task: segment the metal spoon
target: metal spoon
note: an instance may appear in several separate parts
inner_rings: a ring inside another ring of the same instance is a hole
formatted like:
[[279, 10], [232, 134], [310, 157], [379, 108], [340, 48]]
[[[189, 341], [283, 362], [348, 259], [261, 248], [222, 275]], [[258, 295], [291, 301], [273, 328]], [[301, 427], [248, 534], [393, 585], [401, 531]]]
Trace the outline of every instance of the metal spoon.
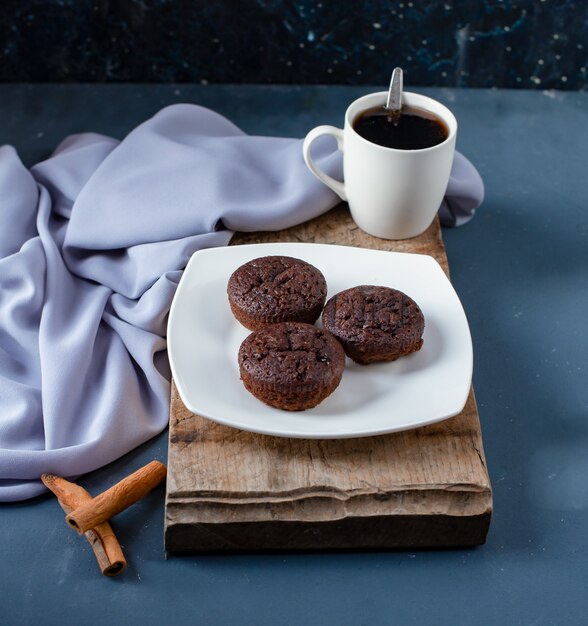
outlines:
[[399, 116], [402, 108], [403, 73], [402, 69], [400, 67], [396, 67], [393, 71], [391, 78], [388, 95], [384, 109], [389, 112], [389, 115], [393, 117]]

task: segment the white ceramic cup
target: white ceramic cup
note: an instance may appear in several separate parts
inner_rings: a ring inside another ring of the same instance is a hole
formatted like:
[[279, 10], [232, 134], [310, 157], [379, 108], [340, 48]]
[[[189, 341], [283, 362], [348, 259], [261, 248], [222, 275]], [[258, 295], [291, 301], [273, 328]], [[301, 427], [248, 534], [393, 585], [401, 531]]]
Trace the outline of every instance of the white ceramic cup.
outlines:
[[[433, 220], [440, 206], [448, 184], [454, 154], [457, 129], [457, 121], [449, 109], [435, 100], [419, 94], [404, 92], [402, 98], [403, 105], [423, 109], [434, 114], [443, 120], [449, 130], [447, 139], [436, 146], [414, 150], [404, 150], [385, 147], [373, 143], [360, 136], [353, 128], [353, 123], [361, 112], [385, 104], [387, 92], [378, 92], [356, 99], [348, 108], [345, 115], [344, 129], [324, 125], [315, 128], [308, 133], [303, 144], [303, 153], [305, 161], [312, 173], [348, 203], [353, 220], [363, 230], [372, 235], [387, 239], [402, 239], [414, 237], [425, 231]], [[310, 152], [312, 142], [321, 135], [330, 135], [335, 137], [338, 147], [343, 153], [343, 183], [336, 180], [319, 169], [313, 161]]]

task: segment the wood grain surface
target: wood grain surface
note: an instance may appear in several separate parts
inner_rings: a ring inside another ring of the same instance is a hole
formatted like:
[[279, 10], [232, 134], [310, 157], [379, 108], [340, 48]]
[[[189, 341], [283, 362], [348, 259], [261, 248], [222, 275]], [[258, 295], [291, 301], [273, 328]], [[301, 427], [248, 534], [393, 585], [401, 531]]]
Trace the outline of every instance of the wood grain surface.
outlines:
[[[390, 435], [342, 440], [300, 440], [258, 435], [217, 424], [187, 411], [172, 384], [165, 528], [165, 544], [167, 551], [238, 551], [378, 548], [456, 547], [478, 545], [485, 541], [492, 510], [492, 493], [483, 450], [479, 419], [473, 389], [461, 415], [432, 425]], [[392, 242], [369, 236], [354, 225], [344, 204], [326, 214], [300, 226], [274, 233], [241, 233], [234, 235], [231, 245], [268, 242], [311, 242], [430, 254], [449, 272], [438, 219], [420, 238]]]

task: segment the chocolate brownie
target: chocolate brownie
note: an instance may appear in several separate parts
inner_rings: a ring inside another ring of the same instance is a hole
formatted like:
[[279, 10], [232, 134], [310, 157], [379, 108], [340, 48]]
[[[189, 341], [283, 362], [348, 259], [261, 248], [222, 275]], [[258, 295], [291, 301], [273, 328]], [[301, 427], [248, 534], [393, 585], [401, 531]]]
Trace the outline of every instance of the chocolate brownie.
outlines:
[[380, 286], [362, 285], [341, 292], [329, 299], [322, 315], [323, 326], [340, 341], [349, 357], [361, 365], [381, 361], [390, 361], [419, 350], [423, 343], [422, 339], [425, 323], [424, 317], [419, 307], [409, 296], [398, 290]]
[[319, 317], [325, 302], [327, 290], [326, 281], [322, 273], [312, 265], [299, 259], [285, 256], [268, 256], [255, 259], [239, 267], [231, 276], [228, 283], [227, 292], [232, 312], [239, 322], [251, 330], [256, 330], [268, 324], [291, 321], [314, 323]]
[[241, 378], [247, 390], [264, 403], [283, 410], [296, 411], [311, 408], [319, 404], [336, 389], [341, 379], [345, 364], [345, 354], [343, 348], [333, 336], [322, 329], [305, 323], [291, 322], [285, 322], [264, 327], [250, 334], [241, 345], [238, 357]]

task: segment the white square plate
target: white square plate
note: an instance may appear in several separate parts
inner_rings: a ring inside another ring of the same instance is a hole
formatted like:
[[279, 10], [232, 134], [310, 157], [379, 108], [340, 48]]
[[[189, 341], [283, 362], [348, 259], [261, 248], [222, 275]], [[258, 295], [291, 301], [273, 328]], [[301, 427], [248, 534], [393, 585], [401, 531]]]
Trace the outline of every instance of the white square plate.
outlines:
[[[196, 251], [187, 265], [171, 307], [168, 326], [168, 350], [173, 375], [181, 398], [190, 411], [223, 424], [244, 430], [278, 436], [304, 438], [346, 438], [368, 436], [404, 430], [436, 422], [458, 414], [463, 409], [470, 389], [473, 359], [471, 338], [464, 310], [454, 289], [438, 263], [430, 256], [317, 244], [279, 243], [246, 245]], [[384, 285], [403, 291], [418, 303], [425, 317], [424, 344], [420, 351], [393, 362], [360, 366], [348, 359], [341, 383], [332, 395], [315, 408], [301, 412], [282, 411], [265, 405], [247, 392], [240, 380], [237, 356], [240, 344], [250, 332], [239, 324], [232, 315], [226, 293], [228, 279], [235, 269], [252, 259], [267, 255], [287, 255], [305, 260], [322, 271], [327, 281], [329, 297], [344, 289], [363, 284]]]

